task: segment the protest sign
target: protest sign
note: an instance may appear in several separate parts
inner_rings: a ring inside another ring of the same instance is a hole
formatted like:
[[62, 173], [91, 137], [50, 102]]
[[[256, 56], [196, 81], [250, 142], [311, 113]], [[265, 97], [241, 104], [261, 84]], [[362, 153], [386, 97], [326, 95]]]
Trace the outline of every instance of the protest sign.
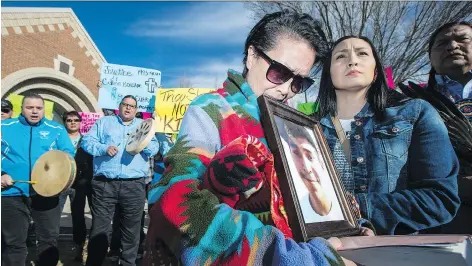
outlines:
[[155, 102], [155, 95], [161, 83], [161, 72], [157, 70], [136, 67], [104, 63], [101, 69], [100, 79], [102, 86], [99, 90], [99, 94], [98, 103], [99, 107], [107, 109], [119, 109], [120, 102], [125, 95], [133, 95], [138, 100], [138, 112], [154, 112]]
[[102, 117], [103, 117], [103, 114], [99, 113], [81, 112], [78, 113], [80, 114], [82, 121], [81, 120], [80, 133], [82, 134], [86, 134], [94, 124], [96, 121]]
[[216, 89], [202, 88], [170, 88], [166, 89], [159, 89], [156, 98], [156, 102], [155, 111], [156, 115], [159, 119], [159, 123], [156, 123], [156, 132], [169, 133], [178, 133], [181, 121], [191, 101], [199, 95], [215, 90]]
[[[21, 113], [22, 99], [23, 101], [24, 96], [22, 95], [14, 94], [10, 94], [8, 98], [12, 104], [13, 106], [13, 112], [12, 117], [14, 118], [18, 117]], [[46, 100], [44, 101], [45, 107], [45, 116], [47, 119], [52, 120], [53, 118], [53, 114], [54, 102], [53, 102]]]

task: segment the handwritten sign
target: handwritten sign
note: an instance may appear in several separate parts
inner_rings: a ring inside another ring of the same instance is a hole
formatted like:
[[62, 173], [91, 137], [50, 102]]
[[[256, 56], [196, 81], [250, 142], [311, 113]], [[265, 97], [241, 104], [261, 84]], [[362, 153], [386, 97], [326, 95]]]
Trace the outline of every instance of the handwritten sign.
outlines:
[[[22, 95], [14, 94], [10, 94], [8, 98], [12, 104], [13, 106], [13, 112], [12, 117], [14, 118], [18, 117], [21, 113], [22, 99], [23, 101], [24, 96]], [[53, 114], [54, 102], [53, 102], [46, 100], [44, 101], [45, 107], [45, 117], [50, 120], [54, 119], [53, 118]]]
[[119, 105], [123, 97], [127, 95], [133, 95], [138, 100], [138, 112], [154, 112], [155, 102], [155, 95], [161, 83], [161, 72], [157, 70], [136, 67], [104, 63], [102, 66], [100, 78], [102, 86], [99, 90], [99, 96], [98, 103], [101, 108], [119, 110]]
[[82, 120], [81, 122], [80, 131], [81, 134], [86, 134], [94, 124], [96, 121], [102, 117], [103, 117], [103, 114], [99, 113], [79, 112], [80, 115]]
[[215, 89], [201, 88], [170, 88], [168, 89], [159, 89], [156, 99], [156, 104], [155, 108], [156, 112], [156, 117], [159, 117], [160, 121], [156, 126], [156, 132], [169, 133], [178, 133], [181, 121], [191, 101], [197, 96], [214, 90]]

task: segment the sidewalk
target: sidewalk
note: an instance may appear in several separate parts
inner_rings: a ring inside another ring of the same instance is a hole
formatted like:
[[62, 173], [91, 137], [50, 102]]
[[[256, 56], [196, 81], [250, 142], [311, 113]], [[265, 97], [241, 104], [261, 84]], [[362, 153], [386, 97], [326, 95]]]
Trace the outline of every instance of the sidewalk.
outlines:
[[[58, 246], [60, 254], [60, 260], [62, 264], [57, 265], [70, 266], [78, 266], [82, 264], [73, 260], [75, 255], [74, 244], [72, 240], [72, 221], [70, 209], [70, 203], [68, 198], [65, 204], [64, 210], [61, 216], [60, 227], [60, 236], [58, 242]], [[85, 209], [85, 214], [87, 229], [90, 230], [92, 222], [92, 216], [87, 202]], [[29, 247], [28, 262], [30, 262], [30, 265], [34, 265], [35, 253], [35, 247]], [[146, 211], [144, 231], [146, 234], [147, 232], [149, 222], [149, 218], [147, 214], [147, 202], [145, 205], [145, 213]], [[108, 266], [115, 265], [110, 260], [106, 259], [103, 266]], [[139, 266], [141, 262], [137, 262], [137, 266]]]

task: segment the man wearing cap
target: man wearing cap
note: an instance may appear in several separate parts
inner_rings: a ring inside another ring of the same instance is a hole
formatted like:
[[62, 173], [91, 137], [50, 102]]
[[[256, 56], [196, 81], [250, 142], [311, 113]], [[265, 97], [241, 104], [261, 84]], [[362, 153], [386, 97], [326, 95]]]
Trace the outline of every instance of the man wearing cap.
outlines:
[[13, 112], [13, 106], [11, 102], [7, 100], [2, 100], [1, 103], [1, 120], [11, 119]]
[[37, 241], [36, 248], [37, 266], [56, 266], [59, 258], [59, 253], [57, 247], [57, 239], [59, 235], [60, 210], [58, 197], [43, 197], [37, 194], [29, 183], [31, 179], [32, 169], [39, 157], [50, 150], [61, 150], [74, 156], [75, 151], [64, 127], [57, 123], [44, 118], [44, 100], [40, 95], [30, 94], [23, 98], [21, 115], [17, 118], [3, 120], [1, 126], [2, 131], [1, 142], [1, 210], [2, 266], [18, 266], [25, 265], [27, 254], [26, 243], [30, 214], [36, 225], [36, 235]]

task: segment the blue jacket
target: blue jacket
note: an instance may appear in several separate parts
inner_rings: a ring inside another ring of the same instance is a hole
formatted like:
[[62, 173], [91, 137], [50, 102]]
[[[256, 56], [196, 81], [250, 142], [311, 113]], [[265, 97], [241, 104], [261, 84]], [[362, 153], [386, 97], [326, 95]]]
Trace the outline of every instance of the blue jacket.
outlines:
[[[21, 115], [17, 118], [1, 121], [1, 143], [2, 141], [1, 150], [1, 171], [5, 172], [11, 176], [13, 180], [30, 180], [32, 170], [37, 159], [46, 152], [50, 150], [60, 150], [69, 153], [73, 158], [75, 154], [75, 150], [67, 132], [64, 127], [57, 123], [43, 118], [40, 122], [33, 126], [29, 125], [24, 117]], [[29, 196], [34, 193], [28, 183], [16, 183], [12, 186], [2, 190], [2, 196]]]
[[[354, 193], [360, 206], [362, 216], [372, 222], [378, 234], [404, 234], [415, 233], [420, 230], [440, 225], [449, 222], [456, 215], [460, 202], [458, 195], [457, 178], [459, 163], [449, 139], [447, 130], [438, 113], [429, 103], [418, 99], [413, 100], [405, 99], [385, 109], [385, 117], [381, 119], [375, 117], [373, 110], [368, 103], [364, 107], [355, 117], [355, 121], [352, 122], [350, 139], [352, 172]], [[332, 122], [328, 117], [323, 117], [320, 121], [329, 146], [332, 152], [336, 149], [342, 149]]]

